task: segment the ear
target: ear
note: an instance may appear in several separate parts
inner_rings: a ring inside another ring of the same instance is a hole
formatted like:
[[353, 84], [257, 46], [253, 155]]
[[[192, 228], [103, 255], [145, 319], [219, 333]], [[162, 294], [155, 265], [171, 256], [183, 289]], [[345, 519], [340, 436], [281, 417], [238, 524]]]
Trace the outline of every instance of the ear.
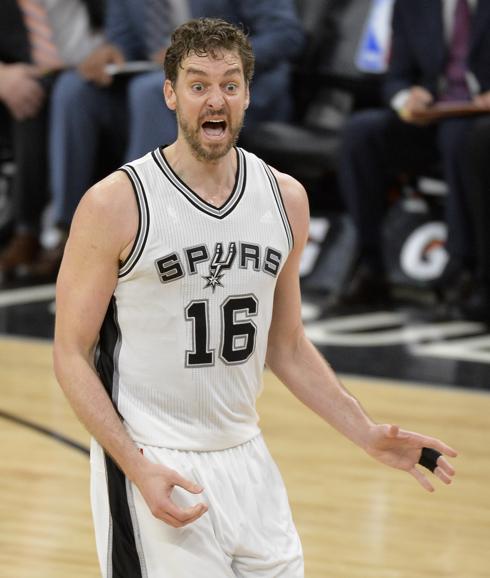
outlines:
[[175, 111], [176, 109], [176, 97], [174, 89], [172, 84], [170, 80], [166, 79], [163, 86], [163, 92], [166, 104], [169, 109]]

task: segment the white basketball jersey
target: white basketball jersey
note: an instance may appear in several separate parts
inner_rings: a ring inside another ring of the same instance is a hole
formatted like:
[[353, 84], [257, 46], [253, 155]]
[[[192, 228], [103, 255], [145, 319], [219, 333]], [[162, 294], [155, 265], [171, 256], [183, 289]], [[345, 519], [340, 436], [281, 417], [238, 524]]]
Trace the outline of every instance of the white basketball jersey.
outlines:
[[255, 401], [260, 392], [277, 277], [292, 247], [292, 234], [275, 177], [268, 166], [254, 155], [237, 147], [237, 171], [234, 189], [222, 207], [217, 208], [204, 201], [175, 175], [160, 149], [122, 167], [133, 184], [139, 208], [139, 230], [130, 255], [120, 269], [119, 280], [101, 330], [97, 362], [98, 371], [133, 439], [144, 444], [186, 450], [217, 450], [231, 447], [249, 440], [259, 433]]

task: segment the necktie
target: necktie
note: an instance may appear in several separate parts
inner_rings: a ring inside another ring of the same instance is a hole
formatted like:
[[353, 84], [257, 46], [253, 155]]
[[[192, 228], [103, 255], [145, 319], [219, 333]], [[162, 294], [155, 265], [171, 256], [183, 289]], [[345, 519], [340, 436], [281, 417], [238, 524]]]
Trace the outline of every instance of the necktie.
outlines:
[[457, 0], [455, 11], [454, 24], [452, 38], [449, 48], [448, 59], [445, 74], [447, 85], [441, 100], [449, 101], [466, 100], [470, 100], [471, 98], [466, 79], [467, 59], [469, 47], [471, 23], [471, 15], [467, 0]]
[[164, 47], [168, 45], [171, 31], [171, 24], [170, 20], [171, 12], [168, 0], [146, 0], [146, 45], [149, 57], [151, 57]]
[[63, 63], [53, 37], [53, 33], [46, 10], [42, 4], [35, 0], [18, 0], [19, 6], [22, 12], [31, 48], [31, 54], [33, 62], [43, 68], [49, 70], [62, 68]]

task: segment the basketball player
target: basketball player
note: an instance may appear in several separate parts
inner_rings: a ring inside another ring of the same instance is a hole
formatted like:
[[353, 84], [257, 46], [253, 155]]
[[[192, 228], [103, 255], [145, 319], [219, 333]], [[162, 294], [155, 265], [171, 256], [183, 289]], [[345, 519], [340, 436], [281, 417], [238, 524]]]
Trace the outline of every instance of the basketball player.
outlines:
[[252, 154], [234, 146], [248, 105], [254, 58], [248, 40], [240, 30], [221, 20], [205, 19], [188, 22], [175, 31], [165, 59], [164, 101], [177, 115], [179, 130], [177, 141], [128, 164], [87, 191], [75, 216], [58, 281], [55, 350], [55, 373], [76, 412], [94, 438], [91, 455], [92, 498], [98, 553], [104, 578], [147, 578], [303, 577], [302, 547], [293, 523], [283, 483], [262, 439], [255, 408], [264, 362], [300, 400], [375, 459], [410, 473], [430, 492], [434, 486], [416, 466], [424, 452], [429, 452], [427, 463], [442, 482], [449, 483], [455, 471], [441, 453], [454, 457], [457, 453], [440, 440], [372, 422], [305, 336], [300, 316], [299, 261], [308, 233], [307, 194], [297, 181], [272, 169]]

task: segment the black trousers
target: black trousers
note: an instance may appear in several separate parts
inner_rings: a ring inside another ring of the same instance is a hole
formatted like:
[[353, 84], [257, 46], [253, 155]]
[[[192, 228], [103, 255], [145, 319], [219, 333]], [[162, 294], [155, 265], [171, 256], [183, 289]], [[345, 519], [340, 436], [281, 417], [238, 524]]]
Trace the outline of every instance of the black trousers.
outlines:
[[55, 79], [53, 76], [41, 80], [46, 96], [43, 106], [35, 117], [21, 121], [11, 120], [10, 134], [12, 150], [16, 168], [16, 172], [13, 183], [14, 223], [16, 227], [23, 227], [35, 231], [39, 229], [41, 215], [49, 199], [48, 170], [47, 150], [48, 146], [48, 123], [49, 103], [51, 88]]
[[477, 260], [477, 271], [486, 285], [490, 290], [490, 114], [476, 120], [468, 137], [468, 162], [470, 169], [471, 185], [469, 191], [471, 206], [472, 223], [475, 231], [476, 254]]
[[343, 132], [339, 160], [339, 187], [347, 208], [355, 223], [359, 237], [361, 259], [382, 268], [382, 224], [388, 198], [387, 194], [394, 177], [403, 173], [422, 174], [437, 163], [441, 165], [444, 178], [448, 185], [449, 191], [445, 207], [445, 217], [448, 227], [448, 240], [447, 247], [450, 254], [457, 261], [470, 262], [474, 261], [474, 246], [468, 199], [468, 172], [466, 151], [467, 145], [467, 136], [474, 120], [460, 118], [448, 120], [422, 127], [402, 122], [394, 112], [388, 109], [374, 109], [355, 113], [348, 121]]

